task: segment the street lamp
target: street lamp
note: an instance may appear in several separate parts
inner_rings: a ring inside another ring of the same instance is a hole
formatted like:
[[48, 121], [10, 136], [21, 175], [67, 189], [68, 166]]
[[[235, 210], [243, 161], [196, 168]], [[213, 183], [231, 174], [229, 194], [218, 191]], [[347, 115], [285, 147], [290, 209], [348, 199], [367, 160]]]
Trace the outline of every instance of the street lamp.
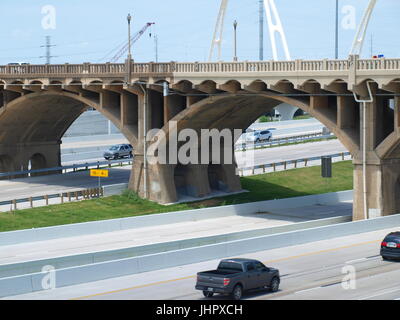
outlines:
[[339, 54], [339, 34], [339, 0], [336, 0], [336, 14], [335, 21], [336, 19], [335, 34], [335, 58], [337, 61]]
[[129, 13], [127, 17], [128, 25], [128, 61], [130, 64], [131, 60], [131, 22], [132, 18], [130, 14]]
[[238, 61], [237, 52], [237, 26], [238, 24], [236, 20], [235, 20], [233, 24], [234, 30], [234, 61], [236, 62]]

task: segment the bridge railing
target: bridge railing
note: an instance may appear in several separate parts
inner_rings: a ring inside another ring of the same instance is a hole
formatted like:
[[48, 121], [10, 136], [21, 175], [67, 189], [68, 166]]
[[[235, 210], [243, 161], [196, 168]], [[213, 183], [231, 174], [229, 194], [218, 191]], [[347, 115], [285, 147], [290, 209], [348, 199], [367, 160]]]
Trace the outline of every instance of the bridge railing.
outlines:
[[[225, 72], [230, 73], [253, 72], [285, 72], [348, 71], [350, 68], [350, 60], [325, 60], [304, 60], [282, 61], [264, 61], [256, 62], [252, 61], [230, 62], [197, 62], [141, 63], [133, 63], [132, 68], [134, 74], [138, 74], [183, 73], [210, 73]], [[95, 75], [122, 75], [126, 73], [126, 64], [122, 63], [111, 63], [97, 64], [85, 63], [83, 64], [36, 65], [14, 65], [0, 66], [0, 75], [45, 75], [82, 75], [86, 74]], [[358, 70], [400, 70], [400, 59], [382, 59], [356, 59], [356, 66]]]

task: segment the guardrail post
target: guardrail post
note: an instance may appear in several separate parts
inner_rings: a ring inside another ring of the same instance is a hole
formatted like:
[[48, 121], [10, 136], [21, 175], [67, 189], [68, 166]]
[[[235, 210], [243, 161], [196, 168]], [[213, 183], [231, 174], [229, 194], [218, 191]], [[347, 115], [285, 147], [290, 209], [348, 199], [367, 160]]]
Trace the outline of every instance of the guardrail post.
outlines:
[[342, 155], [342, 161], [346, 160], [345, 159], [345, 154], [344, 153], [340, 154]]
[[285, 161], [284, 164], [284, 170], [288, 169], [287, 168], [287, 161]]
[[306, 159], [304, 160], [305, 164], [305, 167], [307, 167], [308, 163], [308, 159]]
[[61, 200], [61, 204], [65, 203], [64, 202], [64, 197], [63, 193], [60, 194]]
[[75, 197], [78, 202], [78, 192], [75, 192]]
[[44, 197], [46, 202], [46, 206], [48, 206], [49, 202], [49, 200], [48, 195], [45, 195]]
[[31, 197], [29, 198], [30, 206], [32, 209], [33, 207], [33, 198]]
[[68, 201], [71, 202], [71, 193], [69, 192], [67, 193]]
[[297, 168], [297, 160], [294, 160], [294, 168]]
[[17, 209], [17, 202], [14, 198], [14, 200], [12, 200], [12, 202], [14, 210], [15, 212]]
[[276, 172], [276, 163], [273, 163], [273, 171]]

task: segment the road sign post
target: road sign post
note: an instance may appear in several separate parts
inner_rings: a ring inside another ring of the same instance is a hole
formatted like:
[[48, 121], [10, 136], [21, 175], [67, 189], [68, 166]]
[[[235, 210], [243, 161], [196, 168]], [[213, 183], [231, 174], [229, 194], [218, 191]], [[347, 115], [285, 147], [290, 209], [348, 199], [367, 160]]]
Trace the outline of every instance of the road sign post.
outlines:
[[90, 172], [90, 176], [94, 177], [98, 177], [98, 192], [100, 198], [101, 181], [101, 178], [108, 178], [109, 176], [109, 170], [91, 169]]

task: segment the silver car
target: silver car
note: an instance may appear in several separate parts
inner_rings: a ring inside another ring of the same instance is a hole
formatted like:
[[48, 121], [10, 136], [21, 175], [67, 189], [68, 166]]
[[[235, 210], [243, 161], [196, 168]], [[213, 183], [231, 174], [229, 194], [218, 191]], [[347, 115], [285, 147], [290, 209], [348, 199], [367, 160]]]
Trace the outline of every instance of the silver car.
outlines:
[[126, 157], [133, 157], [133, 149], [132, 145], [128, 144], [121, 144], [119, 145], [115, 145], [106, 150], [103, 155], [106, 160], [123, 158]]
[[263, 130], [261, 131], [257, 131], [251, 132], [246, 135], [246, 141], [249, 142], [253, 142], [257, 143], [263, 141], [269, 141], [272, 137], [272, 133], [268, 130]]

